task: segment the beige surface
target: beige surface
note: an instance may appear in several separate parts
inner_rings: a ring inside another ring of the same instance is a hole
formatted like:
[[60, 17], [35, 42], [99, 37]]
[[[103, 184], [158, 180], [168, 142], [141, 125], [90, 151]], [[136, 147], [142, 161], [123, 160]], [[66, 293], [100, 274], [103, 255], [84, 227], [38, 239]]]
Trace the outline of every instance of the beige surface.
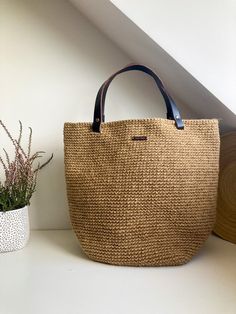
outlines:
[[21, 251], [0, 255], [0, 314], [160, 314], [235, 314], [236, 304], [236, 245], [212, 236], [208, 240], [198, 256], [186, 265], [175, 267], [140, 268], [111, 266], [88, 260], [79, 248], [78, 242], [71, 231], [33, 231], [29, 245]]
[[219, 182], [218, 196], [217, 215], [216, 224], [214, 228], [215, 233], [222, 237], [224, 239], [236, 243], [236, 132], [228, 133], [221, 137], [220, 169]]

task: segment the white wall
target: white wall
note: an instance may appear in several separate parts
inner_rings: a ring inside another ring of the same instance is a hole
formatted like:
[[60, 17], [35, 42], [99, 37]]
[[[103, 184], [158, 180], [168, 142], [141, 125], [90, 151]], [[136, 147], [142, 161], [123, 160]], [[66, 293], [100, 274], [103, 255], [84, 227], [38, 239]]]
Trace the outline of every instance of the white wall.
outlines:
[[[30, 211], [32, 228], [70, 228], [65, 190], [63, 156], [63, 139], [62, 134], [64, 121], [91, 121], [96, 93], [101, 83], [113, 72], [131, 61], [123, 52], [103, 35], [93, 26], [66, 0], [1, 0], [0, 22], [0, 117], [15, 134], [17, 134], [18, 120], [22, 121], [25, 127], [32, 126], [34, 134], [34, 150], [46, 150], [48, 156], [54, 152], [54, 160], [47, 168], [42, 171], [38, 183], [38, 189], [33, 198]], [[164, 116], [166, 111], [161, 98], [154, 88], [153, 82], [143, 74], [131, 73], [117, 79], [110, 89], [106, 108], [108, 120], [118, 119], [159, 116]], [[9, 143], [0, 129], [0, 147], [9, 147]]]
[[200, 0], [196, 1], [182, 0], [150, 0], [146, 1], [126, 0], [109, 0], [115, 5], [167, 52], [200, 82], [214, 95], [231, 110], [236, 114], [236, 38], [235, 34], [236, 28], [236, 0]]

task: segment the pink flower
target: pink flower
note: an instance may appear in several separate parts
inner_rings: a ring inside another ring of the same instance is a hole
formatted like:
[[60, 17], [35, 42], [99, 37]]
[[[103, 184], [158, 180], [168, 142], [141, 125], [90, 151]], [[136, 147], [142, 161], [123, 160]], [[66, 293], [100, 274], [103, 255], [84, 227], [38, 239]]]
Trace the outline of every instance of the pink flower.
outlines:
[[11, 210], [23, 207], [29, 204], [31, 198], [33, 193], [35, 192], [38, 172], [50, 162], [53, 157], [53, 153], [51, 156], [46, 162], [42, 164], [38, 163], [37, 167], [34, 167], [35, 162], [45, 153], [41, 151], [31, 154], [32, 134], [32, 130], [33, 129], [29, 128], [30, 132], [29, 132], [27, 152], [22, 148], [21, 144], [22, 132], [23, 130], [21, 121], [20, 124], [19, 136], [17, 140], [13, 138], [11, 134], [6, 127], [4, 123], [0, 119], [0, 125], [3, 129], [12, 143], [15, 148], [15, 155], [13, 160], [11, 161], [7, 152], [4, 148], [5, 160], [0, 155], [0, 165], [1, 163], [5, 172], [5, 179], [2, 183], [0, 180], [0, 211], [4, 211]]

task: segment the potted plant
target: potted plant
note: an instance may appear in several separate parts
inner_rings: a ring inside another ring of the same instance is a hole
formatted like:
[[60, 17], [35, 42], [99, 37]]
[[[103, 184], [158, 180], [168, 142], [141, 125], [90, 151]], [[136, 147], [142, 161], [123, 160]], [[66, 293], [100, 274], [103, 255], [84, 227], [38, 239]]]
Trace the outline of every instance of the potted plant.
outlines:
[[0, 181], [0, 252], [14, 251], [22, 248], [27, 244], [30, 232], [28, 209], [31, 198], [36, 189], [37, 178], [39, 171], [49, 163], [53, 157], [53, 155], [45, 162], [41, 164], [38, 162], [36, 166], [35, 165], [44, 152], [40, 151], [31, 154], [32, 134], [32, 129], [29, 127], [28, 143], [26, 151], [22, 145], [22, 123], [19, 121], [20, 127], [18, 139], [14, 139], [3, 122], [0, 119], [0, 125], [10, 140], [14, 148], [14, 156], [12, 160], [9, 154], [4, 148], [3, 150], [5, 157], [0, 156], [0, 163], [3, 167], [4, 179]]

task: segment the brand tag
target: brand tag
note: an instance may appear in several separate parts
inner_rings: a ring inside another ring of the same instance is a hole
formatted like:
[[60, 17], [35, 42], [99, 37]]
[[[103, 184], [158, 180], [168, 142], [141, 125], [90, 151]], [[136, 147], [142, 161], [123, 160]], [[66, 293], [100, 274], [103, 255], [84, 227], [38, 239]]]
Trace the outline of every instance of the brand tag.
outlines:
[[143, 141], [147, 140], [147, 136], [134, 136], [133, 135], [132, 140]]

